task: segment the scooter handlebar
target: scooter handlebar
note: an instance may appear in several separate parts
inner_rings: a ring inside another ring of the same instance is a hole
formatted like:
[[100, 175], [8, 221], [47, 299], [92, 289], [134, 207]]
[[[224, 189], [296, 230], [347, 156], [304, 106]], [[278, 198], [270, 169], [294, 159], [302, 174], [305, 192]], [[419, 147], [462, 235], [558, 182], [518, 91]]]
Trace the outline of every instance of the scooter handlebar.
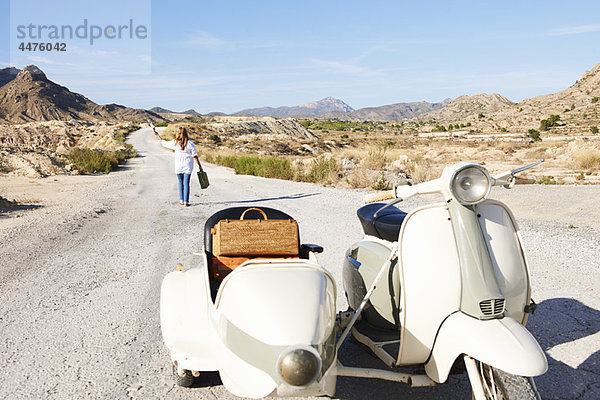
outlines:
[[371, 203], [393, 199], [396, 197], [395, 190], [386, 190], [388, 191], [383, 191], [375, 193], [371, 193], [364, 196], [363, 200], [365, 204]]

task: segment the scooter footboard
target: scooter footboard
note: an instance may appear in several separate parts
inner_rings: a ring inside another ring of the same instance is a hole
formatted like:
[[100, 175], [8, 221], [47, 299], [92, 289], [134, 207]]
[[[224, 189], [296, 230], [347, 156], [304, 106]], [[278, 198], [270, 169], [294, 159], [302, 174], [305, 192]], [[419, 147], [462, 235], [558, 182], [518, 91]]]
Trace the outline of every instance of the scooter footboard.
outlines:
[[466, 354], [480, 361], [511, 374], [522, 376], [539, 376], [547, 371], [547, 361], [544, 353], [535, 339], [528, 330], [512, 318], [508, 317], [490, 320], [480, 320], [470, 317], [463, 313], [458, 312], [449, 316], [441, 326], [434, 345], [430, 359], [425, 366], [427, 374], [430, 378], [439, 383], [446, 381], [454, 361], [462, 354]]

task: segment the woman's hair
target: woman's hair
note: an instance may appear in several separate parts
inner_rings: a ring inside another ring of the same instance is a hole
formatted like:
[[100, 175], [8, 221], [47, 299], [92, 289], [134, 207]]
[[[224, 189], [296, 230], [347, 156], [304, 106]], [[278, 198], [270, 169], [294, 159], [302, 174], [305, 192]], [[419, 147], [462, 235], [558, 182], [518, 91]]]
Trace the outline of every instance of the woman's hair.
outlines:
[[189, 136], [186, 128], [184, 127], [179, 127], [176, 135], [175, 140], [176, 144], [179, 144], [182, 150], [184, 150], [188, 142]]

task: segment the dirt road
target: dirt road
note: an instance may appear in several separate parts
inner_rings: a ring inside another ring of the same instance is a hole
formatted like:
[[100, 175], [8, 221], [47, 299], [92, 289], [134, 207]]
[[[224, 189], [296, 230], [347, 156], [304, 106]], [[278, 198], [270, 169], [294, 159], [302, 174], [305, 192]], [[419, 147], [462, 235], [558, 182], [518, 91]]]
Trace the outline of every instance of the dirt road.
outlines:
[[[140, 130], [129, 139], [141, 155], [119, 171], [108, 176], [47, 178], [42, 180], [0, 177], [0, 193], [7, 198], [28, 198], [32, 209], [14, 211], [0, 217], [0, 399], [65, 398], [114, 398], [233, 399], [213, 375], [206, 378], [213, 386], [184, 389], [174, 386], [168, 354], [161, 340], [158, 309], [159, 289], [162, 278], [179, 261], [188, 268], [200, 261], [192, 253], [201, 249], [204, 221], [215, 211], [230, 206], [270, 206], [284, 210], [299, 221], [302, 241], [322, 244], [326, 250], [319, 260], [333, 273], [341, 288], [341, 266], [345, 248], [362, 235], [355, 213], [364, 192], [325, 188], [315, 185], [235, 175], [226, 168], [207, 165], [212, 187], [202, 192], [194, 179], [190, 208], [178, 205], [177, 183], [172, 171], [172, 154], [160, 146], [149, 130]], [[497, 193], [520, 217], [534, 282], [534, 297], [541, 306], [528, 325], [549, 355], [550, 371], [536, 380], [543, 398], [600, 399], [600, 306], [598, 270], [600, 266], [599, 214], [588, 205], [599, 201], [600, 187], [547, 187], [535, 185]], [[404, 384], [340, 377], [336, 397], [347, 400], [370, 398], [447, 399], [470, 398], [468, 383], [464, 377], [452, 377], [448, 383], [434, 388], [411, 389]], [[350, 343], [339, 356], [347, 364], [379, 365]], [[339, 289], [338, 310], [346, 307], [343, 291]]]

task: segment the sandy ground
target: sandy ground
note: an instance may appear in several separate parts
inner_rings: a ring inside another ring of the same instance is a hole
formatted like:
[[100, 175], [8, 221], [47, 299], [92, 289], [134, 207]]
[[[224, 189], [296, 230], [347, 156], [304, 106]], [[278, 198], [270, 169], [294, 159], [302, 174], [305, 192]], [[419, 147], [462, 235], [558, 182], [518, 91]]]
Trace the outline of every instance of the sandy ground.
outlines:
[[[142, 155], [109, 176], [66, 176], [37, 179], [0, 176], [0, 195], [25, 202], [29, 206], [0, 215], [0, 399], [63, 398], [116, 398], [233, 399], [214, 375], [208, 375], [199, 387], [185, 390], [174, 385], [168, 354], [161, 340], [158, 307], [161, 278], [179, 262], [190, 268], [200, 261], [192, 253], [201, 249], [204, 221], [215, 211], [230, 206], [269, 206], [282, 209], [295, 217], [300, 225], [302, 241], [322, 244], [326, 249], [319, 260], [333, 273], [340, 287], [344, 249], [363, 235], [354, 211], [360, 206], [364, 192], [331, 189], [309, 184], [233, 175], [227, 168], [205, 165], [211, 179], [211, 187], [203, 192], [194, 180], [190, 209], [178, 206], [177, 183], [172, 171], [172, 155], [160, 146], [148, 130], [138, 131], [129, 140]], [[493, 195], [511, 206], [519, 220], [529, 258], [534, 289], [533, 296], [540, 306], [527, 325], [548, 354], [549, 372], [535, 380], [543, 399], [600, 399], [600, 280], [598, 276], [600, 247], [600, 212], [597, 206], [600, 186], [530, 186], [518, 187], [510, 191], [494, 189]], [[468, 383], [464, 376], [452, 377], [447, 384], [431, 388], [415, 388], [388, 382], [351, 378], [339, 378], [336, 398], [354, 400], [368, 398], [471, 399]], [[380, 365], [349, 342], [339, 356], [349, 365]], [[346, 309], [343, 291], [339, 289], [338, 309]], [[418, 204], [418, 200], [405, 205], [409, 208]]]

